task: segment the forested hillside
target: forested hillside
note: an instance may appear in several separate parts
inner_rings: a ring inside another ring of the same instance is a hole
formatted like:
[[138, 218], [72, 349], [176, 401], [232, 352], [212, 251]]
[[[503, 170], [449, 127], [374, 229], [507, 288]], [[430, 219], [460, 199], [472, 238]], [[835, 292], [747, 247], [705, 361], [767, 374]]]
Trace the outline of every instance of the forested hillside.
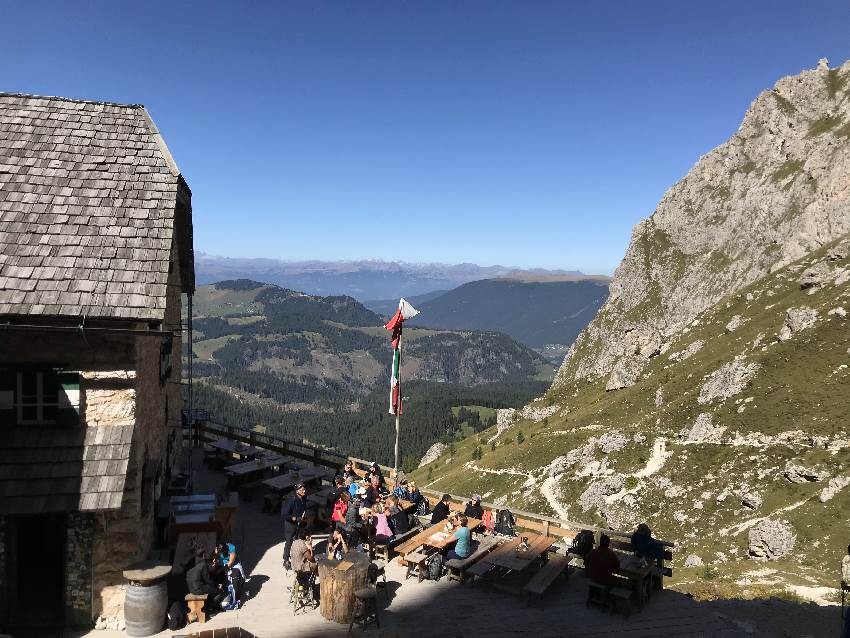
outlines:
[[[194, 326], [193, 361], [196, 384], [196, 406], [208, 409], [217, 421], [248, 427], [258, 426], [292, 439], [307, 439], [351, 453], [392, 462], [394, 422], [388, 413], [389, 334], [381, 327], [385, 320], [348, 296], [318, 297], [246, 280], [236, 280], [200, 287], [194, 298]], [[555, 370], [537, 354], [500, 333], [440, 331], [409, 327], [403, 337], [402, 390], [406, 398], [402, 446], [408, 464], [414, 464], [432, 443], [469, 433], [465, 419], [456, 417], [451, 408], [471, 404], [493, 407], [515, 407], [543, 393]], [[493, 423], [483, 419], [473, 429], [486, 428]]]

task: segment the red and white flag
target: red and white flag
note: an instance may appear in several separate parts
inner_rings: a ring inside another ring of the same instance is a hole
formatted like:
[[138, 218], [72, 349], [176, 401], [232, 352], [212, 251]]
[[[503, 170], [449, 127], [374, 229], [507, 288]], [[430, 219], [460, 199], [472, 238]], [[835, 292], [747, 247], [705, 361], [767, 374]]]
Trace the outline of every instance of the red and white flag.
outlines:
[[402, 333], [403, 321], [413, 317], [420, 313], [415, 308], [402, 298], [399, 303], [397, 311], [385, 326], [385, 329], [391, 331], [391, 342], [393, 350], [393, 355], [391, 373], [391, 381], [390, 406], [389, 413], [395, 415], [400, 415], [402, 412], [402, 404], [400, 390], [399, 372], [401, 361], [401, 355], [400, 342]]

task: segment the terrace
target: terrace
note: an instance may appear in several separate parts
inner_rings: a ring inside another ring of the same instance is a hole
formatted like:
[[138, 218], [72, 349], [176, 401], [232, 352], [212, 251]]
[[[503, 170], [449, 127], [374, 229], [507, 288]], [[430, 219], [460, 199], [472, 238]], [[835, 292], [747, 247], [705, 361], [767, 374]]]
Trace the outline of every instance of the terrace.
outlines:
[[[354, 632], [386, 637], [405, 636], [463, 636], [484, 633], [493, 636], [524, 635], [547, 636], [735, 636], [742, 634], [707, 607], [671, 590], [656, 591], [644, 608], [627, 618], [584, 606], [589, 587], [581, 569], [566, 579], [562, 578], [546, 594], [545, 607], [529, 606], [516, 595], [442, 579], [437, 582], [405, 578], [406, 569], [394, 557], [387, 567], [387, 596], [379, 589], [380, 630], [372, 624], [366, 633], [355, 627]], [[347, 634], [349, 627], [325, 620], [316, 609], [293, 616], [288, 593], [291, 576], [282, 567], [283, 534], [280, 517], [262, 512], [262, 498], [239, 504], [234, 534], [243, 565], [249, 577], [250, 597], [239, 610], [219, 613], [202, 624], [195, 622], [176, 632], [163, 631], [160, 636], [187, 635], [218, 636], [223, 629], [238, 627], [256, 637], [295, 636], [334, 636]], [[201, 462], [201, 450], [192, 450], [196, 493], [218, 493], [226, 490], [227, 478], [223, 472], [204, 468]], [[100, 638], [127, 635], [123, 632], [100, 630], [89, 635]]]

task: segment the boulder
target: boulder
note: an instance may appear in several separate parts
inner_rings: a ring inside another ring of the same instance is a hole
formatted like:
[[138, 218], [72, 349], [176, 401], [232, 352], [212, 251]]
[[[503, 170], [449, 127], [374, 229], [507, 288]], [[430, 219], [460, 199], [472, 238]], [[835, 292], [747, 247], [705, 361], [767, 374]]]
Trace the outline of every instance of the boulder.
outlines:
[[684, 564], [684, 567], [688, 568], [689, 567], [698, 567], [704, 565], [703, 560], [698, 556], [694, 554], [691, 554], [686, 557]]
[[840, 491], [850, 483], [850, 477], [842, 476], [836, 477], [830, 479], [826, 487], [821, 490], [819, 497], [820, 502], [824, 503], [830, 500]]
[[830, 316], [838, 316], [843, 318], [847, 316], [847, 312], [842, 306], [838, 306], [828, 311], [827, 314]]
[[730, 333], [734, 331], [749, 320], [743, 318], [739, 315], [734, 315], [729, 322], [725, 325], [725, 332]]
[[689, 358], [704, 347], [705, 343], [703, 340], [696, 340], [690, 344], [683, 350], [672, 354], [669, 356], [670, 360], [676, 362], [685, 360]]
[[802, 307], [798, 308], [789, 308], [786, 312], [784, 322], [777, 336], [778, 341], [788, 341], [795, 333], [806, 329], [814, 325], [818, 318], [818, 314], [816, 310], [808, 307]]
[[605, 497], [618, 492], [623, 488], [625, 481], [624, 476], [617, 474], [591, 483], [588, 487], [579, 497], [579, 504], [583, 512], [586, 512], [593, 509], [602, 509]]
[[746, 363], [742, 361], [732, 361], [723, 366], [710, 375], [701, 389], [697, 400], [699, 404], [706, 404], [715, 399], [725, 399], [741, 392], [760, 369], [759, 363]]
[[428, 449], [422, 458], [418, 467], [422, 467], [436, 460], [444, 453], [447, 448], [445, 444], [437, 442]]
[[571, 464], [566, 456], [558, 456], [549, 465], [547, 469], [547, 474], [549, 478], [554, 478], [566, 472]]
[[785, 521], [774, 519], [763, 519], [751, 528], [749, 532], [749, 554], [754, 557], [774, 560], [789, 553], [794, 547], [796, 537], [790, 525]]
[[798, 484], [808, 482], [815, 482], [823, 480], [829, 477], [829, 473], [823, 470], [819, 470], [814, 468], [808, 468], [791, 461], [786, 464], [783, 474], [790, 482]]
[[808, 267], [803, 270], [799, 283], [801, 289], [806, 289], [822, 285], [829, 277], [830, 271], [829, 267], [824, 263], [820, 262]]
[[741, 500], [741, 504], [745, 507], [755, 510], [759, 509], [761, 507], [763, 500], [762, 496], [755, 491], [747, 489], [740, 494]]
[[635, 357], [627, 357], [618, 361], [611, 372], [609, 379], [606, 385], [606, 391], [616, 390], [632, 386], [637, 380], [644, 366], [644, 361]]
[[496, 422], [497, 430], [497, 434], [500, 434], [511, 426], [514, 422], [517, 410], [513, 408], [508, 408], [504, 409], [497, 409], [496, 412], [497, 424]]
[[712, 422], [712, 415], [708, 412], [699, 414], [691, 428], [687, 431], [684, 437], [684, 441], [690, 443], [715, 443], [720, 442], [721, 437], [726, 428], [721, 426], [714, 425]]
[[608, 432], [596, 440], [601, 447], [601, 451], [605, 454], [607, 454], [618, 451], [624, 448], [628, 441], [624, 435], [618, 432]]

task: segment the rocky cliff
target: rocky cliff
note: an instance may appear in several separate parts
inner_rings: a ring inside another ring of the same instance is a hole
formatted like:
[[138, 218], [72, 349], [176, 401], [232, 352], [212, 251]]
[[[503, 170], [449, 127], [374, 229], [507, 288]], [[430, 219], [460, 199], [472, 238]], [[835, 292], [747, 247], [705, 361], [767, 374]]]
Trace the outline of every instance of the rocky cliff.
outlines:
[[637, 226], [626, 255], [612, 282], [610, 299], [578, 339], [548, 393], [520, 411], [500, 413], [497, 426], [455, 446], [413, 474], [424, 486], [457, 494], [480, 493], [488, 501], [577, 521], [627, 529], [642, 520], [676, 545], [673, 585], [699, 596], [758, 597], [796, 592], [824, 602], [847, 544], [846, 513], [850, 507], [850, 247], [850, 65], [836, 69], [820, 68], [783, 80], [755, 100], [734, 138], [701, 159], [690, 173], [667, 193], [655, 213]]
[[631, 386], [643, 371], [648, 359], [660, 353], [673, 337], [702, 312], [726, 296], [775, 271], [850, 230], [850, 62], [831, 70], [823, 60], [817, 69], [781, 79], [772, 89], [762, 92], [749, 108], [740, 127], [730, 140], [703, 156], [688, 174], [665, 194], [654, 213], [635, 227], [628, 250], [611, 283], [608, 301], [570, 350], [556, 378], [555, 387], [573, 380], [606, 377], [608, 390]]

